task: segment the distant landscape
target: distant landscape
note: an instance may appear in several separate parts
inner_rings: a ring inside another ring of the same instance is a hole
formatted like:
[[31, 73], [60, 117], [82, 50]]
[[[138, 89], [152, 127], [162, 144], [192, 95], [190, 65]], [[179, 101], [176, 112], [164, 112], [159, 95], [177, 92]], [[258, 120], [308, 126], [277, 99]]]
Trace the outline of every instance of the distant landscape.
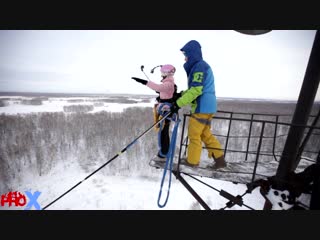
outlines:
[[[218, 110], [221, 111], [239, 112], [250, 113], [258, 113], [275, 114], [286, 115], [286, 114], [293, 115], [296, 105], [297, 101], [287, 100], [257, 99], [231, 98], [218, 98]], [[8, 100], [12, 97], [16, 97], [18, 96], [32, 98], [36, 99], [55, 98], [88, 98], [95, 99], [95, 101], [124, 103], [138, 103], [129, 99], [135, 98], [139, 99], [145, 102], [154, 102], [157, 95], [126, 94], [120, 93], [93, 94], [83, 93], [43, 93], [21, 92], [0, 92], [0, 101]], [[315, 101], [312, 110], [311, 115], [316, 115], [320, 108], [320, 101]], [[108, 98], [109, 100], [103, 99]]]
[[[0, 167], [0, 192], [6, 192], [19, 188], [23, 188], [30, 183], [30, 175], [33, 183], [41, 184], [36, 180], [48, 176], [59, 167], [64, 168], [68, 172], [79, 167], [84, 174], [88, 174], [99, 167], [146, 129], [153, 124], [152, 108], [155, 102], [155, 95], [107, 94], [34, 93], [0, 93]], [[290, 123], [297, 102], [272, 100], [218, 98], [218, 111], [212, 123], [212, 130], [222, 144], [226, 152], [227, 162], [240, 165], [235, 171], [226, 172], [221, 175], [214, 175], [214, 178], [230, 182], [246, 183], [252, 179], [250, 173], [253, 169], [261, 127], [261, 121], [270, 121], [265, 125], [257, 173], [257, 177], [271, 176], [275, 174], [289, 129], [288, 125], [275, 125], [276, 117], [280, 123]], [[103, 169], [101, 173], [106, 176], [139, 177], [150, 180], [159, 178], [159, 170], [149, 167], [149, 161], [157, 151], [157, 137], [156, 132], [152, 131], [145, 136], [124, 155], [112, 163], [112, 167]], [[316, 129], [305, 148], [299, 170], [315, 162], [320, 150], [320, 130]], [[307, 124], [311, 125], [320, 109], [320, 103], [316, 102], [313, 107]], [[256, 120], [249, 133], [250, 122], [236, 120], [230, 121], [222, 118], [231, 117], [235, 118]], [[179, 125], [177, 145], [182, 141], [182, 124]], [[213, 160], [208, 158], [205, 150], [201, 157], [202, 164]], [[190, 107], [185, 107], [180, 110], [181, 115], [189, 113]], [[244, 152], [249, 149], [249, 156]], [[320, 126], [319, 120], [315, 126]], [[228, 142], [226, 137], [229, 133]], [[184, 146], [177, 146], [177, 149]], [[59, 178], [63, 177], [60, 173]]]

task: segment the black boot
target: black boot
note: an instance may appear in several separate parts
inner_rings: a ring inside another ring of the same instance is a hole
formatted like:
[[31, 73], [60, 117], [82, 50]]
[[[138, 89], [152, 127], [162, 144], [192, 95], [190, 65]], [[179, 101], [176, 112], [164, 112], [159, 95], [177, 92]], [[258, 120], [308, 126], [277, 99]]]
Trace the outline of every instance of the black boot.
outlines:
[[215, 170], [218, 169], [223, 168], [227, 166], [226, 162], [224, 158], [224, 155], [222, 155], [222, 156], [216, 159], [214, 158], [215, 163], [212, 168]]

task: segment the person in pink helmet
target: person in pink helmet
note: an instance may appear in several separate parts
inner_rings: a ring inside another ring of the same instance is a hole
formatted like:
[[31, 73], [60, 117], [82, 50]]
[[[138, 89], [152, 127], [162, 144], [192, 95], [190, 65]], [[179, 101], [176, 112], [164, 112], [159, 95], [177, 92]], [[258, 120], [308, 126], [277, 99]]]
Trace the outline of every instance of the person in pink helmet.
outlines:
[[[154, 107], [155, 122], [158, 122], [162, 116], [158, 114], [159, 103], [171, 103], [174, 101], [174, 97], [177, 89], [177, 87], [174, 81], [174, 75], [176, 70], [174, 66], [169, 64], [164, 65], [160, 65], [160, 70], [162, 79], [161, 83], [157, 83], [150, 80], [149, 81], [139, 78], [133, 77], [131, 78], [157, 92], [159, 95], [157, 98], [157, 102]], [[162, 127], [157, 126], [158, 132], [158, 144], [159, 148], [158, 152], [153, 160], [165, 160], [169, 149], [170, 143], [169, 129], [170, 127], [170, 120], [166, 118], [162, 123]], [[162, 110], [166, 111], [170, 111], [170, 108]]]

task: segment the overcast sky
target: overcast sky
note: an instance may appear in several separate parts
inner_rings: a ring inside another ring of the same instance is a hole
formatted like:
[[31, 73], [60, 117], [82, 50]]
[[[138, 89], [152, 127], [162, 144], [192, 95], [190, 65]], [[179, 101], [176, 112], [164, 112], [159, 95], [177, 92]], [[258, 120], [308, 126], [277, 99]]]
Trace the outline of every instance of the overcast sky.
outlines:
[[[152, 90], [132, 80], [132, 76], [148, 79], [140, 69], [142, 64], [149, 79], [159, 83], [161, 78], [158, 67], [152, 75], [149, 71], [154, 67], [161, 64], [173, 64], [177, 70], [175, 78], [179, 91], [187, 88], [187, 81], [186, 74], [183, 68], [184, 57], [180, 51], [181, 47], [190, 40], [198, 40], [202, 46], [203, 57], [212, 67], [215, 75], [216, 93], [217, 97], [243, 98], [257, 98], [289, 100], [297, 100], [303, 80], [316, 30], [274, 30], [266, 34], [254, 36], [242, 34], [233, 30], [63, 30], [0, 30], [0, 91], [16, 91], [82, 93], [118, 93], [155, 94]], [[315, 100], [320, 100], [319, 90]]]

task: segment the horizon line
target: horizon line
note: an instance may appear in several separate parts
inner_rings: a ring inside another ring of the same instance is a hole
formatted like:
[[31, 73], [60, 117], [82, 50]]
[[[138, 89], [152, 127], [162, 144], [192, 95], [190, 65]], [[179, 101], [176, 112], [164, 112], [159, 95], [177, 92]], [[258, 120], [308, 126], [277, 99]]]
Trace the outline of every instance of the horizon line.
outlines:
[[[122, 92], [114, 93], [110, 92], [104, 93], [93, 93], [73, 92], [44, 92], [16, 91], [0, 91], [0, 96], [10, 95], [17, 94], [40, 94], [57, 95], [61, 94], [64, 95], [68, 95], [66, 94], [73, 95], [131, 95], [150, 96], [158, 96], [155, 94], [151, 94], [131, 93], [120, 93]], [[221, 100], [231, 99], [250, 100], [272, 101], [283, 101], [298, 102], [298, 100], [289, 99], [285, 99], [265, 98], [255, 98], [235, 97], [218, 97], [217, 95], [217, 99], [223, 99]], [[320, 103], [320, 100], [315, 100], [314, 103]]]

